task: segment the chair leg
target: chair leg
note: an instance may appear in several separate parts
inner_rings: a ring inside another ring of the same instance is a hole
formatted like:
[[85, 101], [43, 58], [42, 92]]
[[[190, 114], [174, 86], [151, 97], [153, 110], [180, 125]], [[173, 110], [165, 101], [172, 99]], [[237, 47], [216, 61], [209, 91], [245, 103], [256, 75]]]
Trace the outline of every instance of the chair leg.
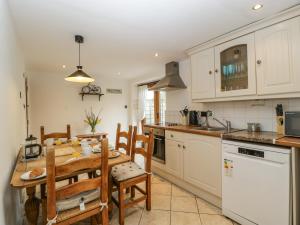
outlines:
[[46, 185], [44, 184], [43, 183], [40, 187], [41, 195], [42, 211], [42, 224], [45, 225], [47, 224], [47, 205], [46, 190]]
[[130, 188], [126, 188], [126, 194], [130, 193]]
[[147, 175], [146, 186], [146, 191], [147, 195], [146, 202], [146, 208], [148, 211], [151, 210], [151, 175], [149, 175], [151, 174]]
[[131, 189], [131, 198], [135, 198], [135, 189], [133, 185], [130, 189]]
[[125, 202], [124, 189], [122, 184], [120, 184], [118, 192], [119, 208], [119, 223], [120, 225], [124, 225], [125, 211]]
[[105, 209], [104, 207], [101, 213], [101, 217], [99, 219], [99, 224], [105, 225], [109, 225], [109, 217], [108, 208], [105, 207]]

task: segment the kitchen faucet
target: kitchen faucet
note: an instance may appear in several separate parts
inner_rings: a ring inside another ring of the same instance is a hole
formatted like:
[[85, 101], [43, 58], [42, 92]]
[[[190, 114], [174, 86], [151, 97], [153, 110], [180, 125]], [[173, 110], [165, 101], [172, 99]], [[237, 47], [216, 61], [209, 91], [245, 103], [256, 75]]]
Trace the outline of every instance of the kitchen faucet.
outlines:
[[226, 121], [226, 125], [222, 122], [216, 118], [214, 116], [213, 119], [214, 120], [216, 121], [223, 126], [226, 130], [228, 132], [232, 131], [231, 130], [231, 121], [225, 120]]

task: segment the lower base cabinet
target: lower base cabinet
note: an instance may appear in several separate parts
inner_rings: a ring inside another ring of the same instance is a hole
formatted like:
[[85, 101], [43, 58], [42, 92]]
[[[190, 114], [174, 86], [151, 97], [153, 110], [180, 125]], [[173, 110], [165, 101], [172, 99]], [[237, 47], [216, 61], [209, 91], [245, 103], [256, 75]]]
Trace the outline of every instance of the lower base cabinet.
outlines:
[[222, 157], [221, 150], [221, 138], [183, 133], [175, 132], [171, 132], [177, 135], [167, 135], [167, 137], [173, 136], [180, 137], [177, 139], [172, 139], [170, 138], [166, 140], [166, 171], [174, 176], [178, 177], [191, 184], [221, 198], [221, 172], [222, 174], [221, 165], [222, 165], [221, 158]]

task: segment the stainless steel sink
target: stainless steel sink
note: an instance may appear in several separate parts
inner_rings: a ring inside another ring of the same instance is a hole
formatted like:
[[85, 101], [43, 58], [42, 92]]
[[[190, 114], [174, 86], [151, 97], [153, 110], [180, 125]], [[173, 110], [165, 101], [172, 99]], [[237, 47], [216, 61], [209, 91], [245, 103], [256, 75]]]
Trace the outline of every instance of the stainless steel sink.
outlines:
[[199, 130], [212, 131], [223, 131], [226, 129], [222, 127], [194, 127], [193, 129]]

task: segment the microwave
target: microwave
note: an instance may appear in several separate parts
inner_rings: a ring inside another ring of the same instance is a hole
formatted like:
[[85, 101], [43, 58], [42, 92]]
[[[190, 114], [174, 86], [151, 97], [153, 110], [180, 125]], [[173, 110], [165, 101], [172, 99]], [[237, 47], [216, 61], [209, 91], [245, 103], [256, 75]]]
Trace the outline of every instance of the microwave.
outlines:
[[289, 111], [285, 112], [285, 135], [288, 136], [300, 137], [300, 111]]

